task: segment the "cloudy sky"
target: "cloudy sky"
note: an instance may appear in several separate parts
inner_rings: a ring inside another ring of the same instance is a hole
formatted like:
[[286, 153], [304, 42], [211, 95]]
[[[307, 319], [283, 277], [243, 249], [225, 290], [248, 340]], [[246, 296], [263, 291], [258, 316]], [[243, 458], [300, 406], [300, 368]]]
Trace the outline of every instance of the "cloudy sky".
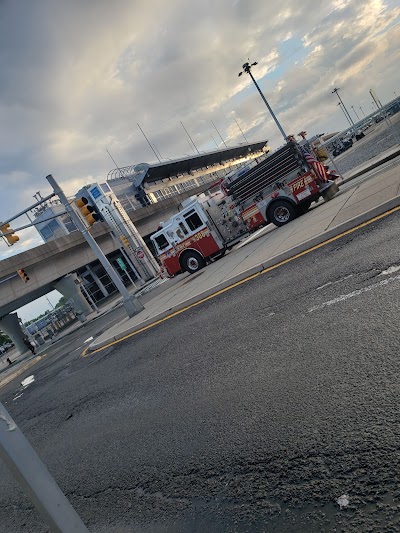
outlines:
[[[229, 146], [244, 141], [235, 122], [235, 117], [250, 141], [269, 139], [272, 146], [281, 145], [280, 135], [247, 76], [237, 77], [246, 58], [260, 63], [252, 70], [287, 133], [296, 133], [304, 128], [311, 134], [346, 128], [347, 122], [331, 90], [337, 85], [346, 104], [371, 113], [372, 107], [368, 90], [374, 87], [383, 103], [400, 94], [399, 64], [400, 12], [397, 0], [302, 0], [201, 0], [113, 0], [1, 0], [0, 10], [0, 219], [6, 219], [31, 204], [35, 191], [50, 192], [44, 177], [53, 172], [68, 194], [74, 194], [83, 184], [104, 179], [113, 165], [105, 149], [109, 149], [119, 166], [152, 161], [156, 158], [137, 127], [138, 122], [163, 156], [171, 158], [192, 153], [179, 121], [184, 123], [200, 150], [215, 149], [216, 133], [211, 123], [212, 119]], [[34, 229], [19, 233], [22, 241], [11, 248], [0, 242], [0, 259], [41, 243]]]

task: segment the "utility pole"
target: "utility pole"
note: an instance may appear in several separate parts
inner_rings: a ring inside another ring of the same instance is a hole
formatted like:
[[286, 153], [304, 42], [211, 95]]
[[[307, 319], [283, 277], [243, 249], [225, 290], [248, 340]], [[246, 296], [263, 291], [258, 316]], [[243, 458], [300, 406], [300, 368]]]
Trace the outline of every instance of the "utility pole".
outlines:
[[131, 296], [118, 275], [98, 245], [95, 240], [70, 204], [62, 189], [51, 174], [46, 177], [46, 178], [63, 205], [65, 206], [67, 212], [76, 226], [83, 236], [111, 279], [122, 296], [125, 309], [129, 317], [134, 316], [144, 308], [137, 298]]
[[251, 63], [247, 62], [242, 66], [243, 70], [238, 74], [239, 78], [244, 72], [248, 74], [251, 78], [259, 93], [263, 101], [267, 107], [270, 113], [282, 135], [285, 141], [287, 141], [288, 137], [283, 129], [276, 116], [272, 110], [269, 104], [252, 74], [250, 69], [259, 63], [255, 62]]
[[46, 300], [47, 300], [51, 308], [51, 310], [54, 310], [55, 308], [53, 304], [51, 302], [47, 296], [46, 295]]
[[338, 98], [342, 105], [345, 112], [349, 118], [352, 125], [354, 126], [354, 123], [350, 115], [341, 98], [338, 91], [341, 89], [339, 88], [334, 88], [334, 91], [333, 89], [332, 94], [336, 94], [338, 97]]

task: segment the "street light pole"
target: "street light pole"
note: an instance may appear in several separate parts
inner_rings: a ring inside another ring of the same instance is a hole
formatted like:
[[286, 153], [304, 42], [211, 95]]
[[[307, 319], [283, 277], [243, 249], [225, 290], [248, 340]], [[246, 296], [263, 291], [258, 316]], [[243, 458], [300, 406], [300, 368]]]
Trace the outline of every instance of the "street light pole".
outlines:
[[360, 107], [360, 111], [363, 113], [364, 119], [366, 116], [361, 106]]
[[86, 240], [92, 250], [121, 294], [123, 298], [123, 303], [126, 311], [129, 317], [134, 316], [144, 308], [137, 298], [131, 297], [128, 291], [97, 243], [70, 204], [62, 189], [52, 175], [48, 175], [46, 178], [56, 194], [65, 207], [67, 212], [78, 229]]
[[347, 116], [342, 106], [342, 103], [340, 102], [336, 105], [339, 106], [341, 108], [346, 118], [350, 125], [351, 126], [352, 124], [348, 116], [348, 114]]
[[255, 62], [251, 63], [246, 62], [242, 67], [244, 70], [237, 75], [240, 76], [245, 72], [250, 76], [260, 95], [263, 101], [267, 107], [270, 113], [282, 135], [285, 141], [287, 141], [288, 137], [283, 129], [276, 116], [272, 110], [269, 104], [252, 74], [250, 69], [259, 63]]
[[338, 97], [338, 98], [342, 105], [345, 112], [349, 118], [352, 125], [354, 126], [354, 123], [350, 115], [341, 98], [338, 91], [341, 89], [339, 88], [334, 88], [334, 91], [333, 89], [332, 94], [336, 94]]

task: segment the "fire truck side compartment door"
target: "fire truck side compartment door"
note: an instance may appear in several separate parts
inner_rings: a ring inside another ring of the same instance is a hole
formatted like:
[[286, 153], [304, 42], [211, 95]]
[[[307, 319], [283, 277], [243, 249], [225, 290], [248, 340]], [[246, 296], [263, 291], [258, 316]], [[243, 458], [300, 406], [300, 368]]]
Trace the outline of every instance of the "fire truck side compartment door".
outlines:
[[235, 213], [225, 204], [223, 205], [216, 205], [208, 207], [207, 210], [209, 216], [225, 243], [229, 242], [236, 239], [242, 235], [247, 233], [248, 231], [247, 227]]

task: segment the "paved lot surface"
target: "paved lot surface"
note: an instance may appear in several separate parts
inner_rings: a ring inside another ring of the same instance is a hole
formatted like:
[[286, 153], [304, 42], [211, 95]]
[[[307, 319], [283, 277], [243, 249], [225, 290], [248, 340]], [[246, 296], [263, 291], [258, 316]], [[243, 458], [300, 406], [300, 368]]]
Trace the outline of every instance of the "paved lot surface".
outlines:
[[354, 141], [353, 147], [335, 158], [333, 159], [343, 174], [368, 160], [400, 142], [400, 112], [389, 118], [392, 125], [388, 127], [385, 121], [380, 122], [365, 131], [365, 137], [359, 141]]
[[[37, 367], [34, 382], [23, 390], [14, 383], [2, 391], [1, 398], [92, 531], [155, 533], [198, 532], [243, 532], [398, 531], [400, 527], [400, 493], [396, 475], [400, 467], [399, 363], [400, 215], [396, 213], [386, 218], [232, 290], [109, 349], [87, 358], [68, 356], [65, 361]], [[0, 464], [0, 522], [7, 533], [44, 531], [41, 521], [4, 467]], [[347, 494], [349, 505], [341, 510], [335, 499]]]

